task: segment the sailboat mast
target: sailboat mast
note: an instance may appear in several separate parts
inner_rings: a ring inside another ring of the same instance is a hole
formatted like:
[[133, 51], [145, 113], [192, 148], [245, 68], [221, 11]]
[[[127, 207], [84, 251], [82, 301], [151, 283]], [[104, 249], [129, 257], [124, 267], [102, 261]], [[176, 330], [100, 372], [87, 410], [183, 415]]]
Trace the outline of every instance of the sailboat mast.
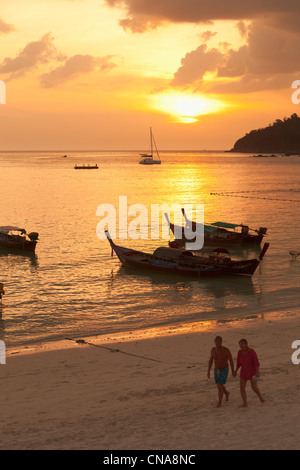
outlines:
[[150, 138], [151, 152], [151, 156], [153, 159], [153, 149], [152, 134], [152, 127], [150, 127]]

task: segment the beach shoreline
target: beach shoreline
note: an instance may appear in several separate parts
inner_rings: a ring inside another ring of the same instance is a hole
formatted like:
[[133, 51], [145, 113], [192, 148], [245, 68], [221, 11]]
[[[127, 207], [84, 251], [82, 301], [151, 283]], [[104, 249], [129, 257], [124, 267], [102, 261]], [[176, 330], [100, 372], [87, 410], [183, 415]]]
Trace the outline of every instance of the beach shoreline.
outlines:
[[110, 344], [122, 342], [132, 342], [136, 341], [156, 339], [160, 337], [167, 337], [177, 335], [192, 334], [217, 331], [220, 329], [246, 329], [257, 326], [266, 322], [280, 322], [293, 319], [300, 318], [300, 306], [299, 309], [291, 311], [290, 309], [282, 312], [270, 312], [238, 318], [226, 320], [211, 320], [188, 323], [174, 324], [163, 326], [152, 327], [133, 330], [116, 332], [107, 334], [91, 335], [79, 335], [75, 337], [69, 336], [63, 339], [53, 340], [44, 340], [32, 342], [28, 344], [15, 345], [7, 346], [7, 356], [15, 355], [32, 354], [37, 352], [61, 349], [71, 349], [76, 347], [76, 341], [95, 342], [101, 344]]
[[[3, 407], [0, 448], [9, 450], [22, 449], [118, 450], [183, 449], [213, 450], [224, 449], [299, 449], [296, 418], [300, 412], [298, 379], [300, 367], [292, 363], [292, 342], [299, 339], [299, 310], [260, 320], [256, 319], [228, 324], [220, 323], [200, 328], [196, 331], [191, 327], [179, 333], [170, 328], [150, 334], [145, 330], [136, 333], [84, 338], [78, 343], [72, 339], [57, 342], [31, 345], [18, 350], [8, 349], [6, 364], [1, 366], [2, 403]], [[224, 402], [222, 408], [217, 409], [217, 389], [213, 379], [207, 379], [208, 358], [216, 335], [222, 335], [224, 346], [229, 347], [236, 363], [239, 339], [245, 337], [256, 351], [260, 360], [262, 380], [259, 384], [266, 403], [261, 404], [248, 385], [247, 389], [249, 408], [240, 410], [239, 378], [229, 376], [227, 386], [230, 393], [229, 403]]]

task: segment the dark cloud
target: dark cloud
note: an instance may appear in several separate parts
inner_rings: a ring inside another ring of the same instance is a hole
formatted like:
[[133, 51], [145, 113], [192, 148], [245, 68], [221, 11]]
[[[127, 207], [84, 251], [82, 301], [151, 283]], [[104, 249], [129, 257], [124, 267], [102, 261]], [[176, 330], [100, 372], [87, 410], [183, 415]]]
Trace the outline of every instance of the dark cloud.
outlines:
[[104, 0], [106, 4], [112, 7], [122, 8], [126, 16], [126, 20], [121, 20], [121, 25], [131, 29], [135, 32], [142, 32], [150, 27], [154, 28], [165, 22], [177, 22], [208, 23], [218, 20], [249, 20], [261, 17], [272, 17], [274, 22], [280, 22], [279, 18], [286, 16], [286, 21], [295, 28], [297, 28], [297, 22], [293, 20], [293, 16], [296, 12], [300, 13], [300, 4], [299, 0], [255, 0], [248, 1], [236, 0], [211, 0], [206, 2], [198, 0]]

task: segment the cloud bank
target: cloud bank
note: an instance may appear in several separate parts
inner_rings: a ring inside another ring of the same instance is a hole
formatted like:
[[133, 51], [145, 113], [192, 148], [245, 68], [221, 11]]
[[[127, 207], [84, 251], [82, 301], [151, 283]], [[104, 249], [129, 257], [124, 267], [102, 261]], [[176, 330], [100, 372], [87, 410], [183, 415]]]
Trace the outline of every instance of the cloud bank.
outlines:
[[5, 58], [0, 66], [0, 75], [7, 75], [6, 81], [12, 80], [22, 77], [31, 70], [37, 69], [40, 65], [57, 62], [62, 64], [58, 66], [40, 76], [40, 83], [42, 87], [48, 88], [55, 87], [67, 81], [75, 78], [81, 75], [97, 70], [102, 71], [109, 70], [116, 66], [112, 61], [112, 56], [96, 57], [89, 55], [84, 55], [78, 54], [69, 58], [58, 50], [54, 44], [54, 39], [51, 33], [47, 33], [38, 40], [30, 42], [13, 58], [9, 57]]
[[[181, 67], [176, 71], [172, 82], [172, 86], [192, 86], [198, 89], [203, 85], [203, 78], [206, 72], [215, 71], [215, 78], [210, 91], [217, 92], [240, 93], [271, 89], [285, 88], [290, 85], [291, 76], [300, 72], [300, 51], [299, 47], [300, 33], [278, 29], [272, 25], [267, 26], [263, 20], [254, 20], [248, 28], [246, 35], [246, 43], [238, 49], [229, 48], [224, 51], [217, 49], [208, 49], [206, 45], [201, 45], [195, 50], [188, 53], [181, 61]], [[227, 83], [221, 82], [220, 78], [229, 79]]]
[[249, 1], [233, 0], [211, 0], [207, 2], [196, 0], [118, 0], [105, 0], [106, 4], [111, 7], [122, 8], [127, 16], [125, 19], [120, 20], [120, 24], [132, 29], [133, 32], [146, 30], [150, 27], [154, 28], [165, 22], [174, 22], [208, 23], [219, 20], [238, 20], [247, 19], [249, 20], [264, 17], [275, 17], [274, 21], [275, 23], [286, 15], [286, 22], [293, 25], [297, 29], [297, 21], [292, 17], [296, 11], [299, 13], [300, 6], [298, 0], [254, 0]]
[[107, 5], [123, 9], [125, 18], [120, 19], [120, 25], [124, 28], [136, 33], [141, 33], [166, 23], [179, 23], [189, 22], [194, 24], [206, 23], [211, 24], [216, 21], [234, 20], [244, 42], [242, 46], [234, 50], [226, 41], [225, 37], [220, 38], [219, 48], [209, 48], [207, 43], [213, 35], [209, 31], [202, 33], [201, 42], [195, 50], [187, 52], [181, 61], [181, 65], [175, 73], [171, 85], [176, 87], [191, 88], [198, 90], [204, 87], [204, 79], [207, 72], [214, 73], [214, 80], [205, 84], [206, 91], [236, 93], [242, 93], [261, 90], [284, 88], [290, 86], [290, 80], [292, 76], [300, 71], [300, 50], [299, 46], [300, 38], [300, 0], [253, 0], [249, 2], [238, 0], [211, 0], [207, 2], [196, 0], [141, 0], [105, 0]]

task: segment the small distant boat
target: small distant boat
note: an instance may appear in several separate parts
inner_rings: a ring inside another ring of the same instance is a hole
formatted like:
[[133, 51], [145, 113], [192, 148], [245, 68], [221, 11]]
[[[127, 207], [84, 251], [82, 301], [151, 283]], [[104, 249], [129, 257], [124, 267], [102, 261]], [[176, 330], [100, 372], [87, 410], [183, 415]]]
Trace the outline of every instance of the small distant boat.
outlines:
[[[141, 154], [140, 157], [139, 164], [147, 165], [160, 164], [161, 164], [161, 160], [159, 154], [153, 135], [151, 126], [150, 128], [150, 145], [151, 151], [150, 149], [150, 154]], [[153, 157], [154, 149], [156, 154], [156, 159]]]
[[206, 256], [192, 251], [168, 247], [159, 247], [151, 254], [146, 253], [118, 246], [112, 241], [107, 230], [105, 234], [113, 250], [116, 254], [123, 265], [134, 267], [140, 270], [153, 270], [173, 274], [196, 277], [230, 275], [237, 275], [252, 276], [256, 270], [264, 256], [269, 246], [268, 242], [265, 244], [258, 258], [259, 259], [241, 260], [231, 260], [229, 253], [226, 249], [220, 248], [215, 249]]
[[99, 168], [97, 164], [95, 165], [91, 165], [87, 164], [89, 165], [76, 165], [75, 164], [74, 169], [88, 169], [86, 170], [93, 169], [97, 169]]
[[290, 250], [289, 253], [292, 257], [293, 259], [297, 259], [298, 256], [300, 256], [300, 252], [292, 250]]
[[27, 235], [25, 229], [12, 226], [2, 226], [0, 229], [0, 246], [7, 249], [18, 250], [22, 250], [32, 252], [34, 252], [37, 244], [39, 234], [36, 232], [32, 232]]

